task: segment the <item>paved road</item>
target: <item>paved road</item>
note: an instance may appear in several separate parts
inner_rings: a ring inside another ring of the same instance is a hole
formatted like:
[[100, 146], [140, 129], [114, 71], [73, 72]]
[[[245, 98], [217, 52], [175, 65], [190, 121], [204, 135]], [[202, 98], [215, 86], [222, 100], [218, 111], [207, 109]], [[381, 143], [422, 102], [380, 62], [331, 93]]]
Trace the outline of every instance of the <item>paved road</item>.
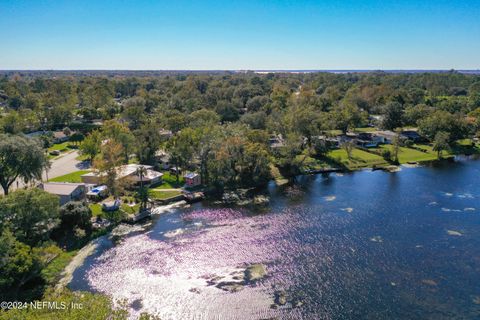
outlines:
[[[80, 161], [76, 159], [79, 156], [78, 151], [74, 151], [51, 161], [51, 167], [48, 172], [43, 174], [43, 179], [46, 180], [50, 179], [70, 173], [75, 171], [88, 169], [89, 167], [88, 163]], [[46, 178], [48, 174], [48, 179]]]
[[[58, 158], [51, 160], [51, 166], [48, 172], [44, 172], [42, 176], [43, 181], [67, 174], [73, 172], [80, 170], [84, 170], [89, 168], [89, 163], [80, 161], [76, 159], [79, 156], [78, 151], [74, 151], [63, 155]], [[17, 182], [14, 182], [11, 187], [10, 191], [17, 189]], [[22, 188], [25, 184], [19, 180], [18, 183], [18, 188]], [[0, 194], [3, 194], [3, 189], [2, 191], [0, 187]]]

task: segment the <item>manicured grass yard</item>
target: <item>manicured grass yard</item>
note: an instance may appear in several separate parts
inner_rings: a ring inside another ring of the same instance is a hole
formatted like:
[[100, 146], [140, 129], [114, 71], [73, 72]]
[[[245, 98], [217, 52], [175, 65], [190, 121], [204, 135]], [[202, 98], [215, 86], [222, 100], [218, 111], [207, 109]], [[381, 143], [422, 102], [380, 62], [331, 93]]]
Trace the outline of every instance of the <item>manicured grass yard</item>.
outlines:
[[378, 130], [377, 128], [373, 127], [364, 127], [360, 128], [355, 128], [354, 131], [357, 132], [373, 132]]
[[185, 181], [182, 174], [179, 175], [179, 183], [177, 184], [176, 176], [167, 171], [165, 171], [163, 176], [162, 177], [162, 184], [160, 185], [155, 187], [155, 189], [171, 189], [178, 188], [182, 187], [185, 183]]
[[97, 203], [90, 203], [89, 206], [92, 212], [92, 216], [96, 217], [98, 216], [102, 216], [103, 213], [101, 205]]
[[138, 204], [136, 204], [132, 206], [123, 202], [122, 203], [119, 208], [128, 214], [135, 214], [139, 212], [140, 205]]
[[48, 180], [51, 182], [64, 182], [77, 183], [81, 183], [81, 175], [82, 175], [91, 171], [88, 170], [79, 170], [81, 171], [76, 171], [65, 175], [50, 179]]
[[60, 144], [55, 144], [52, 146], [48, 148], [49, 153], [50, 152], [56, 150], [61, 152], [65, 152], [73, 148], [74, 147], [71, 143], [67, 141], [68, 142], [58, 143]]
[[[103, 218], [110, 218], [109, 215], [116, 215], [112, 212], [104, 212], [100, 203], [90, 203], [89, 206], [92, 212], [92, 216], [95, 217], [99, 216]], [[135, 214], [139, 212], [140, 205], [136, 203], [133, 205], [126, 203], [122, 198], [122, 202], [120, 206], [120, 210], [123, 211], [128, 214]]]
[[150, 198], [151, 198], [155, 200], [163, 200], [177, 196], [181, 194], [181, 192], [179, 191], [166, 191], [159, 189], [151, 189], [150, 191], [149, 189]]
[[[431, 146], [427, 145], [414, 145], [417, 147], [422, 149], [427, 152], [423, 152], [415, 149], [404, 147], [400, 147], [398, 156], [399, 158], [399, 162], [402, 164], [410, 162], [414, 162], [431, 161], [437, 159], [437, 153], [433, 150]], [[376, 149], [379, 150], [387, 150], [391, 151], [393, 150], [391, 145], [383, 145]], [[448, 156], [448, 152], [444, 152], [442, 156]]]
[[374, 166], [384, 166], [389, 164], [381, 156], [361, 150], [357, 149], [353, 149], [352, 154], [352, 159], [348, 159], [348, 156], [345, 150], [341, 149], [337, 149], [329, 152], [327, 155], [332, 160], [345, 166], [351, 170], [370, 167]]

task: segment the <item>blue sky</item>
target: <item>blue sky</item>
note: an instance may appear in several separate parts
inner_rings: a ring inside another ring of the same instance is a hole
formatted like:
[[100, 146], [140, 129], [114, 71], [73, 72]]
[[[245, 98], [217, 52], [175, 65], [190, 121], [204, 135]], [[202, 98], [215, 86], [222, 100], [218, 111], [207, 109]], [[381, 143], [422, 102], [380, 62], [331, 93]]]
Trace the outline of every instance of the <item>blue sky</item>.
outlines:
[[50, 0], [0, 0], [0, 69], [275, 69], [480, 69], [480, 0], [444, 1], [375, 0], [311, 1], [209, 1], [191, 1], [173, 0], [165, 1], [131, 0], [104, 1]]

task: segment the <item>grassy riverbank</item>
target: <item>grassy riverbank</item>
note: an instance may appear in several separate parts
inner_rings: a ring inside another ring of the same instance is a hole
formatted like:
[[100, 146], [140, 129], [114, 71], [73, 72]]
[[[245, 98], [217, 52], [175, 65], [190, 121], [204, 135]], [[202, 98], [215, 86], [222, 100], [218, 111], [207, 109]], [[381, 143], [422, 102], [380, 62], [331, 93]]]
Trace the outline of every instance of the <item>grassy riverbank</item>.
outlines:
[[[307, 157], [303, 164], [302, 170], [306, 173], [321, 171], [328, 171], [334, 168], [349, 171], [370, 168], [386, 167], [395, 164], [389, 159], [385, 159], [382, 155], [386, 150], [393, 154], [393, 145], [381, 145], [374, 148], [353, 148], [350, 158], [344, 149], [337, 149], [329, 151], [324, 157], [318, 159]], [[438, 160], [438, 155], [432, 145], [424, 144], [415, 144], [409, 147], [405, 146], [399, 147], [398, 156], [398, 164], [406, 164], [430, 162]], [[457, 142], [451, 149], [442, 152], [441, 158], [446, 159], [451, 158], [456, 155], [467, 154], [480, 154], [480, 146], [473, 144], [470, 139], [466, 139]], [[276, 181], [279, 177], [278, 173], [273, 175]]]

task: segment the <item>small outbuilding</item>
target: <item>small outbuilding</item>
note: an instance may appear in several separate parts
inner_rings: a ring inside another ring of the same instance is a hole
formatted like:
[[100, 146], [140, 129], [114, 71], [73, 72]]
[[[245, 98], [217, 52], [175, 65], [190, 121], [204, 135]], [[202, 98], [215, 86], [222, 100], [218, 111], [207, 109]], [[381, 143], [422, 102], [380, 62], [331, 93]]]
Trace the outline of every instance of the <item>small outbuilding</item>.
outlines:
[[201, 185], [201, 178], [199, 174], [194, 172], [190, 172], [190, 173], [185, 174], [184, 178], [185, 180], [185, 185], [188, 187], [194, 187], [200, 185]]

